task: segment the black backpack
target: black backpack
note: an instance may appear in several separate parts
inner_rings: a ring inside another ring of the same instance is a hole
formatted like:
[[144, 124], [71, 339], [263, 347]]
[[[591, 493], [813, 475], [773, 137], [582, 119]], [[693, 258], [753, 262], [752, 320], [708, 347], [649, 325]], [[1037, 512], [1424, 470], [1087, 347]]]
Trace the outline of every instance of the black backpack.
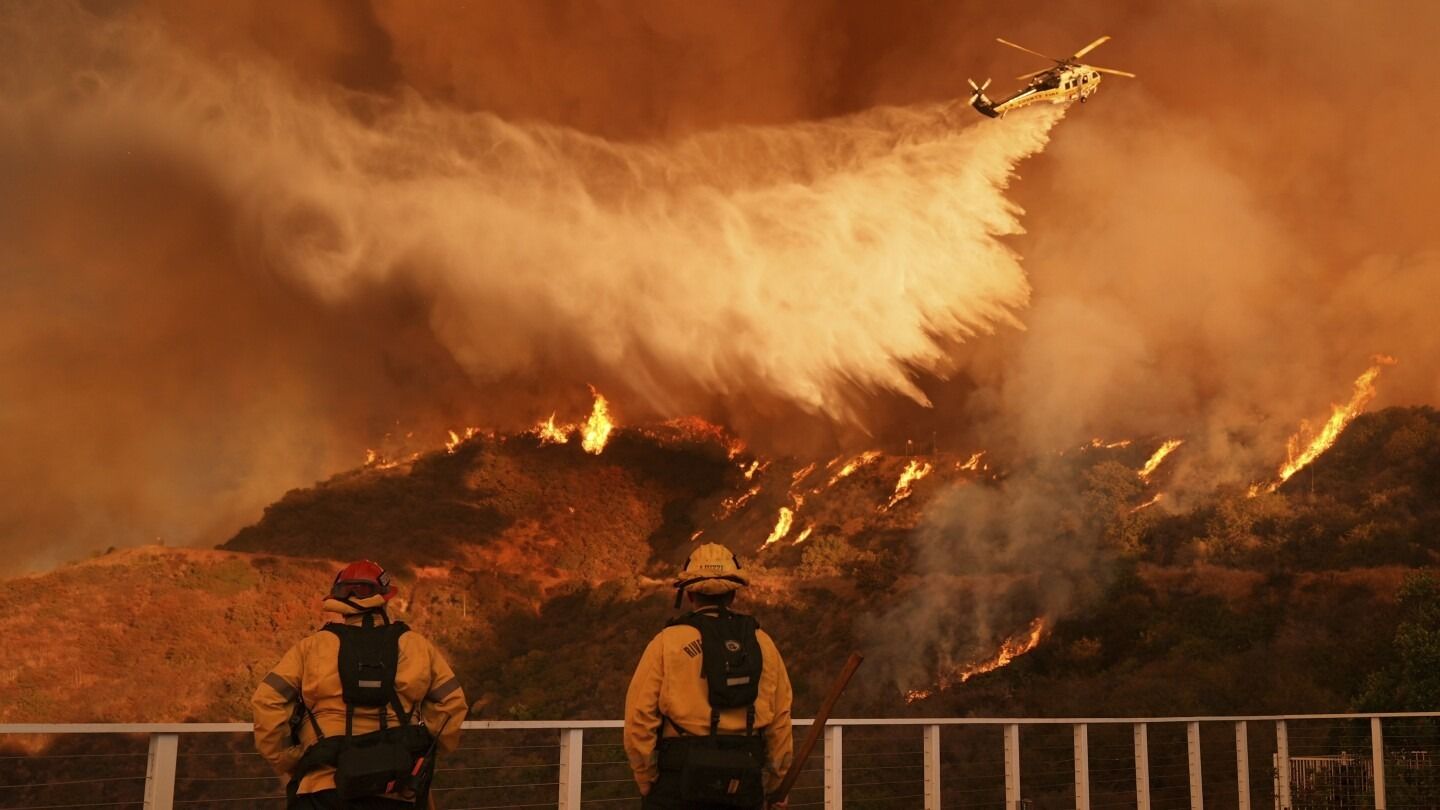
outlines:
[[[722, 607], [717, 611], [696, 611], [674, 619], [667, 626], [685, 625], [696, 628], [701, 634], [702, 671], [707, 683], [708, 699], [711, 707], [710, 734], [705, 736], [688, 735], [676, 725], [682, 736], [680, 776], [682, 798], [688, 801], [739, 807], [755, 807], [763, 801], [763, 764], [766, 752], [764, 737], [754, 732], [755, 708], [763, 667], [763, 657], [757, 636], [759, 624], [752, 616], [732, 612]], [[718, 729], [721, 709], [747, 708], [746, 735], [720, 735]]]
[[[301, 708], [308, 716], [318, 740], [305, 754], [290, 785], [297, 787], [303, 774], [323, 765], [335, 766], [336, 791], [345, 800], [395, 793], [420, 792], [428, 789], [435, 739], [423, 725], [411, 723], [411, 711], [405, 708], [395, 688], [400, 637], [410, 629], [402, 622], [375, 624], [373, 616], [367, 615], [362, 627], [331, 622], [322, 629], [336, 636], [340, 643], [337, 665], [347, 713], [344, 737], [324, 737], [314, 716], [301, 701]], [[376, 732], [358, 735], [352, 733], [356, 710], [375, 710], [380, 728]], [[390, 728], [388, 716], [392, 709], [400, 725]]]

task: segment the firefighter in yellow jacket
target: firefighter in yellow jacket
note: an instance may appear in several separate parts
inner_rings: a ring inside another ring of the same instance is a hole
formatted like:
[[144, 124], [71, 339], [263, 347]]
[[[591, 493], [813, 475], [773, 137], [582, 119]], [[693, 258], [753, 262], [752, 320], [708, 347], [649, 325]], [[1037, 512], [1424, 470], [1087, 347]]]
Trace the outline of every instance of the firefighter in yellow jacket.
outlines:
[[676, 583], [676, 607], [687, 596], [694, 610], [674, 620], [650, 641], [633, 676], [626, 696], [624, 746], [646, 810], [697, 810], [780, 807], [767, 801], [792, 764], [791, 683], [776, 645], [752, 617], [730, 611], [738, 589], [749, 585], [736, 556], [723, 546], [708, 543], [696, 549], [685, 564]]
[[323, 608], [344, 618], [295, 644], [265, 677], [252, 697], [256, 749], [287, 780], [288, 810], [410, 808], [426, 800], [436, 754], [455, 749], [467, 705], [457, 678], [438, 650], [426, 638], [389, 618], [385, 607], [397, 590], [382, 567], [367, 560], [349, 564], [337, 574]]

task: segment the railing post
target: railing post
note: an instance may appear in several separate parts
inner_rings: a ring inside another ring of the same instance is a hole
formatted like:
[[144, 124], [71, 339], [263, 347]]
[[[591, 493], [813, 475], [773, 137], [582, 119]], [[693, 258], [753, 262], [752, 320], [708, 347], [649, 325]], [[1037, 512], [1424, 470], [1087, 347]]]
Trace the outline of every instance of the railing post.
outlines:
[[173, 810], [179, 734], [173, 733], [151, 733], [149, 740], [144, 810]]
[[828, 810], [840, 810], [843, 806], [843, 727], [836, 724], [828, 724], [824, 730], [824, 807]]
[[1191, 810], [1204, 810], [1201, 746], [1199, 722], [1193, 721], [1187, 723], [1187, 746], [1189, 787]]
[[1020, 751], [1019, 738], [1019, 725], [1014, 723], [1004, 725], [1004, 762], [1006, 810], [1019, 810], [1021, 798]]
[[940, 726], [936, 724], [923, 726], [924, 786], [923, 810], [940, 810], [941, 804]]
[[1386, 794], [1384, 748], [1382, 721], [1380, 717], [1371, 717], [1371, 726], [1374, 800], [1376, 810], [1385, 810], [1387, 805]]
[[560, 758], [559, 767], [558, 806], [559, 810], [579, 810], [581, 806], [583, 747], [583, 729], [575, 728], [560, 730]]
[[1277, 810], [1291, 810], [1291, 780], [1287, 725], [1285, 720], [1277, 720], [1275, 726], [1277, 751], [1276, 756], [1276, 779], [1277, 785], [1276, 794]]
[[1137, 810], [1151, 810], [1150, 794], [1149, 763], [1148, 752], [1148, 726], [1144, 723], [1136, 723], [1133, 728], [1134, 736], [1134, 749], [1136, 784]]
[[1246, 721], [1236, 721], [1235, 726], [1235, 736], [1237, 771], [1237, 791], [1238, 799], [1237, 810], [1250, 810], [1249, 760], [1248, 755], [1248, 729]]
[[1074, 751], [1073, 755], [1076, 810], [1090, 810], [1090, 785], [1088, 755], [1088, 728], [1086, 724], [1080, 723], [1073, 726]]

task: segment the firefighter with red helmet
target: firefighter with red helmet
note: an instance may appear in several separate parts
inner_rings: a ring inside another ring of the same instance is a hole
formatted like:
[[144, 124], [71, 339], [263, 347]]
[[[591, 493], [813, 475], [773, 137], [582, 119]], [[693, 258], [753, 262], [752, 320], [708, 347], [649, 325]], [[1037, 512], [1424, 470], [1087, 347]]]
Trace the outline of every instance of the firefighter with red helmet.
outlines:
[[438, 650], [425, 637], [389, 617], [386, 606], [398, 591], [389, 574], [375, 562], [363, 559], [346, 566], [336, 576], [323, 608], [342, 617], [294, 645], [265, 677], [252, 696], [256, 749], [287, 780], [288, 810], [409, 808], [426, 804], [435, 757], [456, 747], [467, 705], [457, 677]]

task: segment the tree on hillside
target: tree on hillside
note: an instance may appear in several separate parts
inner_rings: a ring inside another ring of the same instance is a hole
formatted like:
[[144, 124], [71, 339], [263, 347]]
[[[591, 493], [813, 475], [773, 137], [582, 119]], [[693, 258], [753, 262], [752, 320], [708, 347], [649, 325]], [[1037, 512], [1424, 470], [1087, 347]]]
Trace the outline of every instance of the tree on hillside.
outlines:
[[1391, 656], [1386, 666], [1370, 676], [1359, 702], [1362, 711], [1433, 711], [1440, 706], [1440, 583], [1429, 572], [1409, 575], [1399, 590], [1398, 597], [1403, 617], [1396, 630]]

